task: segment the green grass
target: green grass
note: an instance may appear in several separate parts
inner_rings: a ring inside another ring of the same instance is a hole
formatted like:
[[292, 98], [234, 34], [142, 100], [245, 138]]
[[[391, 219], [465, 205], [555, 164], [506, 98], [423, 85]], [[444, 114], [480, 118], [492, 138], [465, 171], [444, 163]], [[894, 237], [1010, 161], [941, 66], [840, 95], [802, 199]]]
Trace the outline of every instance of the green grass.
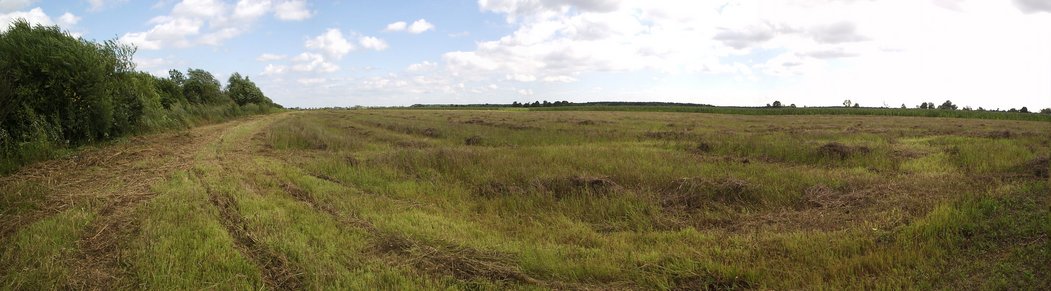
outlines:
[[1047, 114], [986, 111], [947, 110], [933, 109], [868, 108], [819, 107], [805, 108], [717, 107], [691, 106], [568, 106], [564, 107], [529, 108], [534, 111], [618, 111], [641, 112], [682, 112], [751, 115], [863, 115], [931, 117], [964, 118], [1006, 120], [1051, 121], [1051, 115]]
[[58, 289], [65, 288], [65, 284], [71, 280], [72, 272], [66, 263], [75, 253], [77, 249], [76, 243], [79, 237], [83, 235], [84, 227], [94, 219], [94, 215], [90, 210], [81, 208], [75, 208], [55, 214], [50, 217], [36, 222], [17, 232], [14, 236], [4, 243], [4, 248], [0, 262], [3, 266], [4, 273], [0, 278], [0, 288], [7, 289], [29, 290]]
[[[141, 229], [127, 239], [129, 280], [151, 289], [248, 289], [294, 287], [308, 289], [837, 289], [1043, 289], [1050, 284], [1051, 214], [1048, 179], [1039, 176], [1042, 158], [1050, 156], [1048, 124], [1040, 122], [873, 116], [764, 116], [652, 112], [388, 110], [300, 111], [265, 117], [232, 127], [199, 151], [193, 167], [153, 186], [154, 196], [135, 210]], [[6, 286], [55, 287], [62, 273], [45, 267], [92, 216], [86, 209], [82, 221], [64, 213], [22, 228], [9, 241], [20, 242], [47, 222], [62, 225], [62, 231], [46, 234], [55, 245], [22, 255], [28, 245], [5, 248], [4, 261], [38, 273], [0, 269]], [[32, 181], [2, 185], [22, 192], [0, 201], [22, 210], [4, 211], [9, 217], [20, 217], [41, 203]]]
[[[218, 211], [211, 206], [205, 188], [200, 180], [187, 173], [179, 173], [169, 181], [157, 188], [158, 196], [140, 209], [138, 216], [142, 223], [140, 236], [131, 244], [134, 260], [131, 264], [135, 275], [141, 282], [141, 286], [150, 289], [200, 289], [204, 288], [227, 289], [258, 289], [264, 287], [258, 267], [236, 249], [233, 240], [220, 223]], [[199, 264], [204, 261], [213, 262], [209, 264]]]

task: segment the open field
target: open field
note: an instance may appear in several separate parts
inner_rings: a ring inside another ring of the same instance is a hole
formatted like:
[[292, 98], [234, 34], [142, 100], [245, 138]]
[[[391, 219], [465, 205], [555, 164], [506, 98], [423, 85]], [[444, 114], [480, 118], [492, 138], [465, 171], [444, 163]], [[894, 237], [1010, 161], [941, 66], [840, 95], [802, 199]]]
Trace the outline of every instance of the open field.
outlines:
[[442, 109], [465, 110], [506, 110], [551, 111], [612, 111], [635, 112], [682, 112], [745, 115], [835, 115], [888, 116], [963, 118], [1004, 120], [1045, 121], [1051, 122], [1051, 114], [1045, 113], [1028, 113], [1001, 111], [927, 109], [909, 108], [883, 108], [865, 107], [861, 108], [829, 107], [749, 107], [715, 106], [699, 104], [664, 103], [651, 102], [599, 102], [595, 103], [578, 103], [547, 107], [519, 107], [515, 108], [505, 104], [479, 105], [417, 105], [408, 109], [420, 109], [427, 110]]
[[831, 289], [854, 288], [1051, 289], [1051, 162], [1051, 122], [911, 117], [806, 115], [764, 116], [663, 112], [391, 110], [285, 111], [177, 132], [135, 137], [100, 148], [86, 149], [69, 158], [36, 163], [0, 179], [0, 289], [378, 289]]

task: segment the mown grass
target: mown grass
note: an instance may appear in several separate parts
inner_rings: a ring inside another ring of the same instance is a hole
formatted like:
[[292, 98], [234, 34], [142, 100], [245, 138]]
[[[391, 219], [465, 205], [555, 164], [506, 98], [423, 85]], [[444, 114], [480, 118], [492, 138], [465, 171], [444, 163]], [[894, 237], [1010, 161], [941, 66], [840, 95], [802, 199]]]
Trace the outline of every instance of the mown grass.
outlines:
[[999, 111], [976, 111], [929, 109], [872, 108], [817, 107], [801, 108], [724, 107], [690, 106], [566, 106], [562, 107], [551, 107], [529, 108], [534, 111], [617, 111], [640, 112], [684, 112], [747, 115], [861, 115], [894, 116], [933, 117], [1007, 120], [1051, 121], [1051, 115], [1047, 114], [1007, 112]]
[[[276, 146], [284, 153], [311, 159], [285, 159], [318, 178], [301, 187], [312, 194], [319, 183], [351, 190], [352, 202], [338, 204], [388, 232], [508, 254], [522, 271], [540, 281], [583, 286], [663, 288], [702, 287], [798, 288], [803, 286], [850, 287], [966, 286], [980, 282], [948, 280], [938, 271], [975, 253], [955, 251], [975, 242], [959, 236], [987, 226], [983, 220], [1004, 201], [982, 197], [995, 189], [977, 184], [978, 177], [1011, 176], [1028, 162], [1047, 154], [1045, 123], [982, 125], [982, 121], [939, 119], [760, 117], [592, 112], [581, 113], [422, 111], [317, 112], [294, 127], [314, 128], [289, 132], [283, 126], [270, 129], [273, 145], [318, 143], [354, 146]], [[1017, 131], [1018, 138], [994, 139], [983, 135], [1002, 126]], [[1034, 260], [1018, 258], [1011, 262], [1028, 272], [1047, 273]], [[1047, 210], [1031, 210], [1028, 214], [1047, 218]], [[1021, 180], [1047, 186], [1038, 176]], [[467, 139], [478, 136], [483, 142], [470, 145]], [[1033, 235], [1034, 228], [1011, 235]], [[1008, 179], [997, 183], [1027, 183]], [[1039, 279], [1021, 282], [1047, 284]]]
[[[1048, 177], [1051, 136], [1047, 123], [966, 119], [867, 116], [756, 116], [653, 112], [588, 112], [359, 110], [297, 112], [240, 124], [200, 151], [194, 167], [154, 187], [155, 196], [138, 208], [135, 216], [142, 228], [127, 241], [130, 279], [147, 288], [438, 289], [1047, 289], [1051, 272], [1051, 203]], [[37, 274], [62, 275], [43, 267], [31, 267], [36, 273], [0, 269], [5, 286], [57, 286]], [[27, 255], [5, 250], [4, 262], [23, 267], [64, 253], [49, 247]], [[37, 227], [22, 227], [10, 241], [31, 235]], [[32, 189], [30, 184], [4, 185], [10, 189]], [[62, 221], [69, 228], [87, 222]]]

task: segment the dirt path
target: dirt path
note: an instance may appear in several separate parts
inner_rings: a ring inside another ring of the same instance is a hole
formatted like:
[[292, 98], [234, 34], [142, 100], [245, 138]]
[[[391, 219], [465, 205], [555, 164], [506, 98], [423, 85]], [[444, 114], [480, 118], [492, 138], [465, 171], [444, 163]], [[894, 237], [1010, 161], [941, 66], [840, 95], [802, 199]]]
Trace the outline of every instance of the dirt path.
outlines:
[[[44, 190], [44, 197], [38, 201], [31, 201], [36, 207], [32, 210], [21, 213], [8, 214], [0, 218], [0, 243], [5, 241], [24, 227], [78, 205], [87, 205], [96, 210], [96, 218], [86, 229], [77, 243], [78, 248], [69, 266], [74, 275], [69, 287], [77, 289], [109, 289], [134, 286], [128, 274], [124, 274], [119, 264], [122, 254], [121, 243], [137, 232], [138, 223], [134, 218], [134, 209], [157, 194], [150, 190], [154, 185], [167, 179], [175, 172], [189, 169], [202, 149], [221, 140], [225, 132], [242, 125], [283, 118], [287, 113], [249, 117], [223, 123], [198, 127], [187, 130], [134, 137], [114, 145], [84, 150], [71, 157], [43, 162], [27, 167], [12, 175], [0, 178], [0, 187], [18, 183], [30, 183]], [[7, 271], [0, 267], [0, 273]]]

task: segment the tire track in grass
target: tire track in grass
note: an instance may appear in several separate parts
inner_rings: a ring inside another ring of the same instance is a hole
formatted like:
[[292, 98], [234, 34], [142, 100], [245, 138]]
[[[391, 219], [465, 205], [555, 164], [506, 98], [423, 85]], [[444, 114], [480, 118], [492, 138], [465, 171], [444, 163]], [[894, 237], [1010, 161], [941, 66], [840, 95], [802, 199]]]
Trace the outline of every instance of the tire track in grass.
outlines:
[[[280, 182], [283, 191], [298, 202], [305, 204], [317, 211], [325, 213], [344, 226], [363, 229], [373, 237], [375, 254], [393, 258], [401, 265], [408, 265], [427, 274], [450, 275], [458, 279], [467, 281], [477, 279], [544, 286], [548, 284], [531, 277], [515, 266], [510, 255], [500, 253], [480, 251], [473, 248], [448, 244], [440, 244], [436, 246], [400, 235], [382, 230], [364, 219], [351, 215], [341, 215], [340, 211], [328, 204], [318, 200], [309, 193], [295, 185], [287, 182]], [[330, 182], [345, 188], [344, 184], [310, 175], [312, 177]]]
[[[135, 285], [135, 277], [120, 264], [126, 255], [121, 245], [138, 232], [139, 224], [134, 218], [134, 209], [157, 194], [151, 190], [152, 185], [164, 180], [176, 171], [188, 169], [193, 162], [194, 153], [202, 146], [213, 140], [224, 130], [255, 118], [251, 117], [180, 131], [133, 137], [125, 143], [82, 151], [68, 158], [46, 161], [25, 168], [10, 176], [0, 178], [0, 185], [8, 185], [21, 180], [37, 181], [47, 195], [39, 203], [39, 208], [7, 217], [0, 224], [0, 241], [7, 241], [8, 237], [29, 225], [78, 205], [85, 205], [96, 210], [96, 220], [84, 227], [83, 236], [76, 243], [76, 248], [61, 267], [68, 268], [72, 275], [68, 281], [59, 283], [73, 289], [104, 289], [129, 288]], [[6, 273], [5, 267], [0, 266], [0, 273]]]
[[[205, 176], [205, 171], [199, 168], [194, 170], [194, 174], [204, 187], [209, 197], [211, 204], [217, 208], [220, 215], [220, 223], [233, 239], [236, 248], [246, 257], [251, 259], [259, 268], [262, 273], [264, 282], [268, 284], [272, 289], [285, 290], [299, 290], [305, 287], [302, 277], [304, 273], [284, 256], [268, 248], [251, 234], [246, 220], [239, 214], [236, 198], [230, 194], [214, 189]], [[232, 170], [228, 167], [225, 156], [232, 154], [243, 153], [244, 148], [228, 151], [223, 151], [223, 145], [227, 143], [246, 142], [254, 135], [249, 133], [238, 136], [245, 141], [227, 140], [225, 134], [221, 135], [212, 145], [215, 149], [206, 149], [209, 153], [204, 155], [205, 162], [219, 167], [215, 173], [218, 177], [214, 181], [222, 182]], [[267, 120], [259, 121], [271, 124], [278, 118], [272, 118]], [[287, 113], [281, 117], [287, 117]]]
[[[237, 212], [235, 198], [225, 193], [220, 193], [214, 190], [207, 183], [203, 183], [213, 205], [219, 209], [221, 223], [234, 240], [237, 249], [244, 255], [252, 259], [263, 273], [264, 281], [274, 289], [287, 290], [298, 290], [304, 287], [301, 276], [303, 273], [284, 257], [269, 249], [253, 237], [248, 229], [247, 223]], [[202, 174], [198, 171], [198, 179], [203, 180]]]

